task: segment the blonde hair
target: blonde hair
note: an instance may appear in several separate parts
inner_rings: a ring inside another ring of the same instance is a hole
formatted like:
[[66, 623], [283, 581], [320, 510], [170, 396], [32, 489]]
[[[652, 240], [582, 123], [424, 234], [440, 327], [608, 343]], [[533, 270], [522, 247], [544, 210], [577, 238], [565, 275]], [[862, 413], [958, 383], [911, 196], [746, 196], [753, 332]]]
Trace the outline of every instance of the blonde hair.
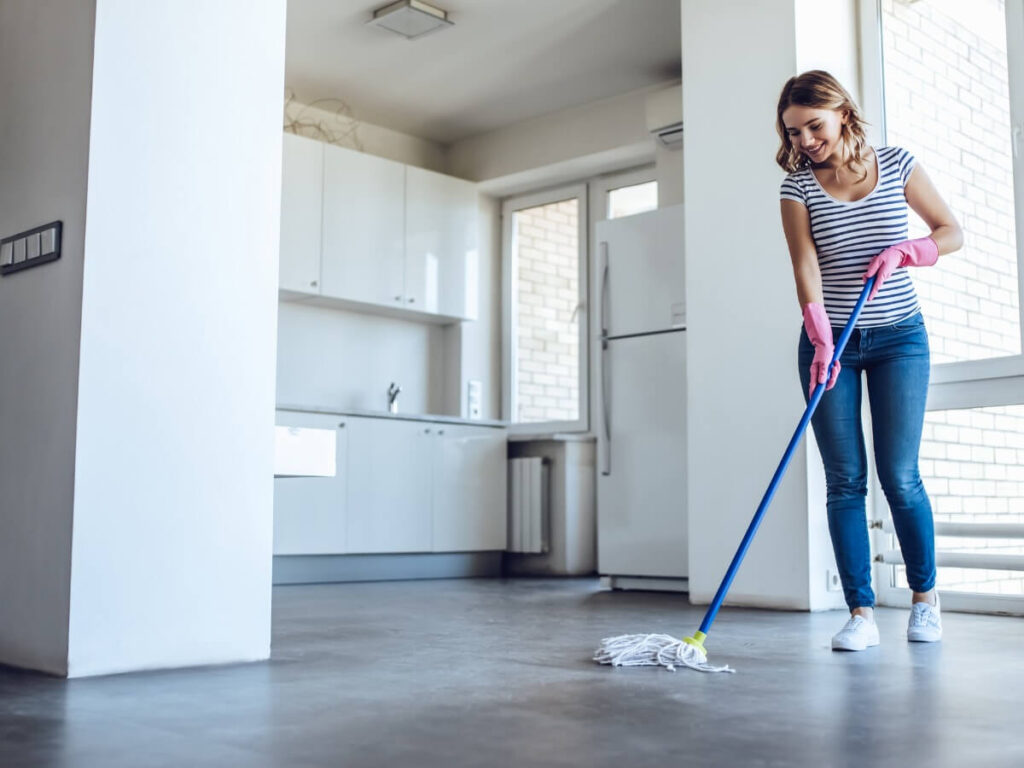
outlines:
[[782, 142], [775, 159], [784, 171], [790, 173], [810, 165], [811, 159], [794, 147], [783, 120], [783, 112], [791, 106], [797, 106], [840, 111], [846, 118], [846, 122], [841, 124], [840, 141], [843, 161], [841, 167], [849, 169], [854, 174], [860, 174], [858, 181], [863, 181], [867, 176], [866, 151], [868, 147], [864, 128], [866, 124], [851, 96], [831, 74], [822, 70], [811, 70], [789, 79], [785, 84], [780, 95], [777, 110], [777, 130]]

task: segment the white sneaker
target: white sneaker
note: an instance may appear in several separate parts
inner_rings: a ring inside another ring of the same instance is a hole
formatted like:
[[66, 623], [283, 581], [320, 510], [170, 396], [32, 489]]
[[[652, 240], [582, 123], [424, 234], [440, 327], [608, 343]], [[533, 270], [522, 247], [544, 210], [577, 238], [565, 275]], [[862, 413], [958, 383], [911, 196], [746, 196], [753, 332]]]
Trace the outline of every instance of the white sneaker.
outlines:
[[909, 642], [936, 642], [941, 640], [942, 632], [941, 620], [938, 594], [936, 592], [936, 604], [933, 606], [925, 602], [913, 603], [908, 623], [907, 637]]
[[860, 651], [872, 646], [877, 646], [880, 641], [879, 632], [876, 624], [872, 621], [867, 620], [859, 615], [853, 615], [842, 629], [832, 639], [832, 650]]

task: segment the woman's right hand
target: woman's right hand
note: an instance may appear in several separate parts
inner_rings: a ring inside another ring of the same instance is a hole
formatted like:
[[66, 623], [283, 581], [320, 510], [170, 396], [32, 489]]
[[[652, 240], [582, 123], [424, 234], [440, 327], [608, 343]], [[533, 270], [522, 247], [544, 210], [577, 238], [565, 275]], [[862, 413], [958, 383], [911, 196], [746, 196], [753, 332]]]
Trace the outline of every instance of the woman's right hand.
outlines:
[[808, 398], [812, 397], [815, 389], [818, 385], [827, 381], [826, 390], [830, 389], [835, 385], [841, 366], [837, 359], [829, 377], [828, 373], [834, 350], [832, 329], [826, 311], [822, 305], [813, 301], [805, 306], [803, 312], [805, 329], [809, 339], [814, 346], [815, 352], [810, 368], [810, 380]]

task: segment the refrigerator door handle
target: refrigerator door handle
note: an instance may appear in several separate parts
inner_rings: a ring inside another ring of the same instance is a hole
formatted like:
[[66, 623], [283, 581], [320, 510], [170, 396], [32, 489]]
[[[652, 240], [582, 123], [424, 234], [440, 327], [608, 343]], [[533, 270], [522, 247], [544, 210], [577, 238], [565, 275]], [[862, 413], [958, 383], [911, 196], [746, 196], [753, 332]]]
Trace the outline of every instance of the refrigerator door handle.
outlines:
[[608, 390], [610, 379], [610, 355], [608, 349], [608, 343], [607, 339], [602, 339], [601, 348], [601, 393], [603, 420], [603, 448], [601, 460], [601, 474], [608, 477], [611, 473], [611, 457], [610, 428], [611, 410]]
[[609, 270], [608, 245], [607, 240], [599, 244], [602, 273], [600, 293], [601, 355], [600, 363], [601, 367], [601, 393], [603, 421], [603, 451], [601, 451], [601, 475], [610, 476], [611, 470], [610, 420], [611, 416], [608, 392], [610, 378], [609, 374], [610, 358], [608, 351], [607, 307]]
[[601, 306], [600, 315], [600, 323], [602, 340], [608, 335], [607, 312], [608, 314], [608, 282], [609, 274], [608, 243], [604, 241], [599, 244], [602, 274], [600, 290], [600, 302]]

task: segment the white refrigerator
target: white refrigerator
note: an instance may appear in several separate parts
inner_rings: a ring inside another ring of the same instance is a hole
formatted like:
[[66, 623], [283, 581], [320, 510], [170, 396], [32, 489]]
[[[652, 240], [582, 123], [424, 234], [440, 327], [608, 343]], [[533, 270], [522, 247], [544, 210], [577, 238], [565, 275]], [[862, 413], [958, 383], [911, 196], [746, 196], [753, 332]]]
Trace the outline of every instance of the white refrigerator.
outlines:
[[612, 587], [685, 589], [688, 570], [686, 475], [686, 343], [682, 204], [646, 213], [600, 222], [596, 226], [597, 262], [593, 277], [598, 320], [596, 388], [598, 447], [597, 498], [598, 571]]

